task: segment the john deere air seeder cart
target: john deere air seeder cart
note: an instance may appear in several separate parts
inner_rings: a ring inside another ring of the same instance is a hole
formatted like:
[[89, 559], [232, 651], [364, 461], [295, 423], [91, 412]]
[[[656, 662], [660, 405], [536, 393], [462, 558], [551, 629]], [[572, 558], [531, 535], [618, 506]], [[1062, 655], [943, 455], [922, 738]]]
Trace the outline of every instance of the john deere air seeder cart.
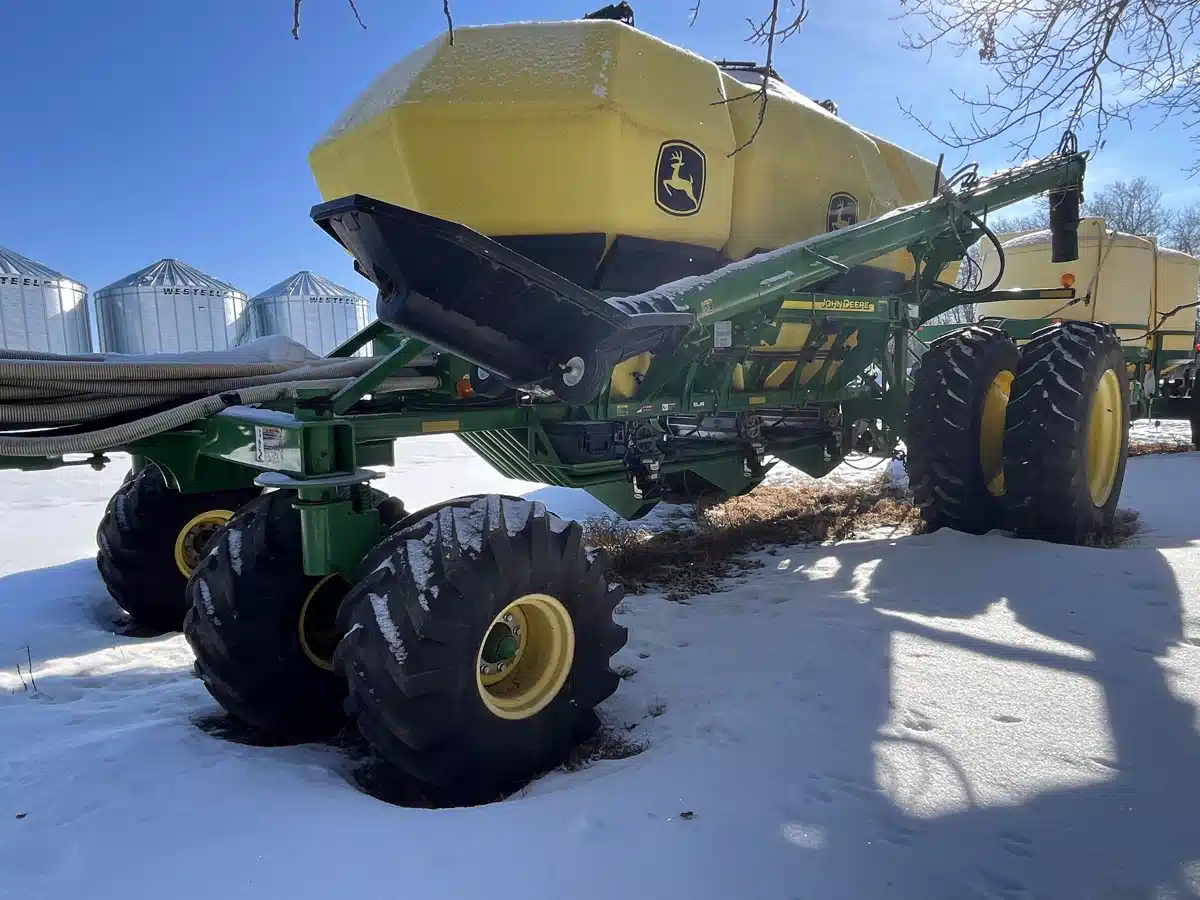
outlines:
[[[1191, 420], [1193, 443], [1200, 448], [1200, 391], [1195, 390], [1197, 346], [1195, 304], [1200, 276], [1200, 260], [1188, 254], [1158, 245], [1156, 237], [1128, 234], [1109, 227], [1101, 217], [1083, 217], [1080, 223], [1078, 260], [1055, 260], [1051, 231], [1034, 230], [996, 235], [997, 242], [982, 242], [979, 267], [980, 283], [1006, 289], [1068, 287], [1061, 298], [1046, 290], [1047, 296], [987, 303], [981, 310], [980, 323], [1001, 328], [1021, 346], [1040, 330], [1060, 321], [1101, 321], [1111, 324], [1122, 344], [1130, 383], [1130, 420], [1151, 417]], [[928, 342], [960, 325], [925, 325], [917, 332], [920, 339]]]
[[[758, 106], [743, 97], [764, 75], [747, 66], [714, 64], [613, 20], [455, 29], [384, 72], [317, 145], [310, 160], [324, 198], [311, 215], [378, 288], [378, 321], [322, 361], [226, 360], [10, 359], [4, 363], [8, 422], [0, 451], [14, 468], [102, 462], [108, 450], [132, 453], [135, 471], [114, 498], [99, 529], [100, 569], [112, 594], [136, 619], [185, 630], [202, 681], [231, 716], [273, 736], [320, 737], [353, 723], [382, 759], [460, 803], [489, 799], [559, 760], [598, 723], [594, 710], [618, 685], [608, 662], [627, 640], [612, 614], [622, 592], [606, 581], [606, 560], [585, 545], [582, 528], [521, 497], [467, 496], [414, 512], [370, 487], [379, 467], [404, 459], [404, 438], [453, 432], [504, 476], [587, 491], [625, 518], [642, 516], [660, 501], [751, 491], [779, 461], [820, 477], [839, 464], [865, 430], [890, 451], [904, 435], [914, 491], [929, 522], [979, 533], [997, 526], [1060, 541], [1079, 541], [1110, 522], [1123, 478], [1128, 383], [1118, 338], [1102, 323], [1053, 325], [1020, 350], [1000, 328], [972, 326], [938, 340], [909, 383], [908, 337], [923, 322], [972, 298], [953, 287], [955, 268], [991, 210], [1049, 191], [1057, 259], [1073, 259], [1085, 160], [1068, 142], [1054, 156], [982, 179], [972, 169], [944, 179], [931, 163], [860, 131], [772, 78], [765, 122], [752, 143]], [[350, 358], [370, 341], [376, 356]]]

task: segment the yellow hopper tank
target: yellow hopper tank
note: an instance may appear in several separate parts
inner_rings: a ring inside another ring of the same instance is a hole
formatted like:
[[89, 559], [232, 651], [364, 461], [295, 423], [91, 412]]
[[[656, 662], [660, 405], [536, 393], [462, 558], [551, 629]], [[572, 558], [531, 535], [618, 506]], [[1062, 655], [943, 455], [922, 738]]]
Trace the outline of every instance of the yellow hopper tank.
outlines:
[[[752, 144], [734, 155], [757, 126], [756, 72], [732, 71], [617, 21], [581, 20], [455, 28], [453, 44], [442, 34], [387, 70], [351, 105], [310, 153], [310, 164], [325, 200], [358, 193], [470, 226], [588, 289], [618, 293], [637, 292], [856, 222], [932, 196], [936, 168], [931, 162], [857, 129], [773, 78], [765, 122]], [[912, 257], [901, 251], [838, 280], [837, 291], [881, 294], [912, 272]]]
[[[980, 308], [984, 315], [1016, 319], [1052, 318], [1106, 322], [1114, 326], [1126, 347], [1148, 347], [1153, 339], [1146, 332], [1158, 324], [1162, 339], [1161, 349], [1170, 352], [1187, 352], [1193, 349], [1195, 312], [1192, 308], [1176, 312], [1159, 325], [1161, 316], [1176, 307], [1196, 301], [1200, 269], [1200, 260], [1181, 252], [1159, 247], [1155, 238], [1132, 235], [1107, 228], [1104, 218], [1084, 217], [1079, 226], [1079, 259], [1070, 263], [1051, 263], [1051, 235], [1047, 229], [1000, 236], [1006, 264], [999, 289], [1032, 289], [1074, 286], [1077, 296], [1090, 295], [1090, 302], [1064, 306], [1062, 300], [994, 302]], [[990, 284], [997, 272], [998, 254], [985, 243], [981, 259], [983, 284]]]

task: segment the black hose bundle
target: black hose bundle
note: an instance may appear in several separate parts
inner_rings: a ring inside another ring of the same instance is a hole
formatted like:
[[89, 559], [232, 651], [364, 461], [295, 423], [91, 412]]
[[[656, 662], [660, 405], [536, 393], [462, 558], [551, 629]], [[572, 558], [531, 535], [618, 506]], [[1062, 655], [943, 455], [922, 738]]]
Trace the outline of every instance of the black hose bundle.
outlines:
[[[311, 354], [275, 361], [257, 361], [238, 351], [141, 358], [94, 354], [69, 356], [25, 351], [0, 350], [0, 432], [24, 431], [20, 434], [0, 435], [0, 456], [56, 456], [109, 449], [195, 421], [231, 405], [279, 401], [299, 387], [340, 388], [367, 371], [379, 360], [371, 358], [314, 358]], [[439, 380], [414, 368], [396, 373], [372, 392], [379, 393], [436, 388]], [[30, 429], [56, 429], [40, 433]]]

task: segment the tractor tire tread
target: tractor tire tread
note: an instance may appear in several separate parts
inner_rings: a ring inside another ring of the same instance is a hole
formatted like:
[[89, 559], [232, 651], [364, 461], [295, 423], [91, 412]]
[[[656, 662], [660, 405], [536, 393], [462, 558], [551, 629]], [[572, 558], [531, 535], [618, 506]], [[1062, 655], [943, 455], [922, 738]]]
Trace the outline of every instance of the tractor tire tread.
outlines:
[[[379, 758], [440, 797], [457, 804], [487, 803], [565, 759], [572, 745], [598, 727], [593, 709], [616, 690], [619, 680], [609, 661], [627, 642], [627, 630], [612, 619], [624, 591], [606, 583], [607, 556], [584, 547], [581, 526], [553, 517], [540, 503], [493, 495], [474, 499], [467, 505], [448, 504], [388, 536], [364, 561], [360, 579], [342, 602], [338, 625], [344, 636], [333, 659], [348, 683], [346, 711]], [[535, 591], [556, 596], [570, 612], [576, 633], [574, 661], [566, 684], [548, 706], [530, 718], [516, 721], [498, 718], [486, 708], [477, 688], [475, 667], [479, 646], [493, 617], [511, 601]]]
[[185, 594], [186, 578], [176, 565], [174, 543], [181, 528], [196, 515], [212, 509], [229, 509], [235, 512], [260, 494], [258, 488], [182, 494], [169, 488], [160, 469], [153, 465], [142, 468], [135, 476], [131, 471], [110, 499], [96, 533], [98, 570], [109, 593], [117, 603], [138, 625], [161, 631], [179, 631], [188, 606]]
[[[212, 547], [187, 584], [190, 605], [183, 631], [196, 656], [195, 671], [211, 695], [229, 714], [254, 731], [277, 739], [307, 740], [329, 737], [344, 729], [345, 682], [338, 675], [315, 665], [304, 652], [299, 637], [300, 609], [304, 598], [320, 580], [303, 572], [301, 520], [291, 490], [270, 491], [245, 507], [216, 534]], [[403, 503], [378, 491], [371, 492], [385, 530], [404, 514]]]
[[1000, 330], [989, 326], [972, 325], [936, 338], [916, 366], [908, 416], [906, 466], [915, 503], [929, 529], [947, 527], [968, 533], [982, 534], [1002, 524], [1002, 505], [989, 491], [980, 466], [978, 430], [982, 398], [996, 372], [1009, 367], [1015, 372], [1018, 356], [1015, 343]]
[[[1066, 322], [1037, 331], [1023, 349], [1006, 417], [1004, 468], [1008, 503], [1015, 533], [1022, 536], [1066, 543], [1085, 542], [1111, 525], [1127, 462], [1129, 385], [1121, 344], [1114, 330], [1098, 322]], [[1088, 428], [1093, 382], [1109, 367], [1116, 371], [1124, 398], [1122, 448], [1113, 493], [1104, 507], [1095, 507], [1087, 491]]]

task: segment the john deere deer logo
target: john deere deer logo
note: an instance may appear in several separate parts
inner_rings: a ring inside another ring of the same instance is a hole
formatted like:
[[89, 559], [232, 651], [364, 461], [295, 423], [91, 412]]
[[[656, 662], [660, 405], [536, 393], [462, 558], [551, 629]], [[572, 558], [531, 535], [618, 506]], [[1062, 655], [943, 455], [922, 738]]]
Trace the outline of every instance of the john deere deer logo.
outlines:
[[827, 211], [827, 231], [830, 232], [856, 224], [858, 220], [858, 206], [856, 198], [851, 194], [844, 192], [835, 192], [830, 199]]
[[702, 203], [705, 185], [706, 165], [704, 155], [700, 149], [690, 143], [676, 140], [664, 142], [660, 148], [656, 170], [655, 199], [659, 208], [671, 215], [682, 216], [692, 215], [699, 211]]

